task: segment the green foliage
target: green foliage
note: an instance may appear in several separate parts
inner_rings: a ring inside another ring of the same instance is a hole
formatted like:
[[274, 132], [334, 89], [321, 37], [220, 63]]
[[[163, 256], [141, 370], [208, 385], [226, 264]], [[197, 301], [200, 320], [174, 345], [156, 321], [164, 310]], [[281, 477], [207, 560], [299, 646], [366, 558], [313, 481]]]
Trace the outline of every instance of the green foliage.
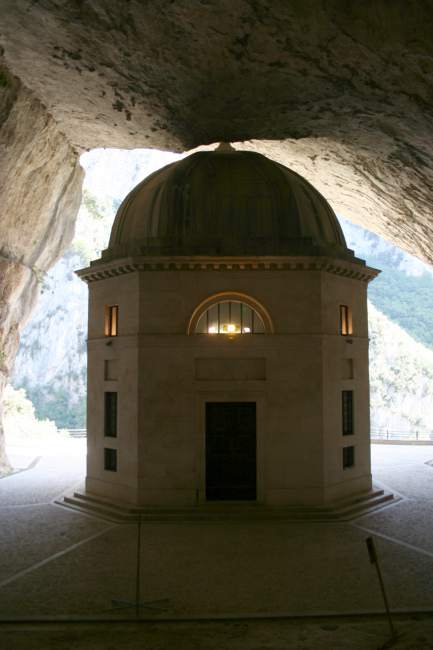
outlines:
[[[408, 431], [417, 430], [433, 434], [432, 423], [433, 403], [432, 399], [433, 371], [433, 352], [419, 342], [415, 342], [412, 336], [377, 310], [370, 302], [369, 311], [370, 341], [370, 382], [371, 410], [373, 426], [379, 421], [382, 427], [386, 421], [391, 422], [390, 427]], [[397, 425], [391, 424], [394, 419]]]
[[15, 389], [11, 386], [7, 385], [5, 390], [4, 399], [4, 427], [7, 440], [16, 440], [22, 438], [41, 438], [52, 436], [56, 436], [64, 432], [59, 432], [54, 422], [48, 419], [40, 420], [36, 416], [34, 407], [32, 403], [27, 397], [24, 389]]
[[409, 276], [402, 271], [382, 266], [380, 259], [369, 258], [368, 263], [382, 269], [382, 273], [369, 286], [369, 298], [374, 305], [391, 320], [397, 323], [403, 328], [416, 340], [433, 349], [433, 277], [428, 273], [418, 276]]
[[106, 216], [104, 208], [97, 200], [86, 188], [83, 192], [83, 203], [85, 207], [93, 219], [99, 220], [103, 220]]
[[75, 402], [71, 402], [71, 395], [63, 388], [56, 389], [52, 388], [47, 391], [47, 386], [27, 386], [26, 390], [28, 397], [33, 404], [37, 419], [52, 419], [59, 428], [84, 428], [86, 425], [86, 401], [85, 397], [81, 397]]
[[88, 190], [84, 188], [82, 206], [84, 209], [77, 222], [75, 237], [70, 250], [74, 253], [79, 255], [84, 266], [87, 266], [91, 260], [99, 257], [101, 251], [105, 246], [115, 212], [115, 201], [109, 198], [103, 199], [97, 197]]
[[26, 391], [22, 388], [18, 389], [10, 389], [6, 390], [3, 404], [5, 416], [26, 415], [34, 418], [35, 412], [34, 407], [31, 401], [26, 397]]
[[94, 256], [94, 253], [92, 248], [86, 240], [80, 239], [75, 239], [72, 244], [71, 247], [72, 250], [79, 255], [81, 260], [84, 265], [88, 265]]

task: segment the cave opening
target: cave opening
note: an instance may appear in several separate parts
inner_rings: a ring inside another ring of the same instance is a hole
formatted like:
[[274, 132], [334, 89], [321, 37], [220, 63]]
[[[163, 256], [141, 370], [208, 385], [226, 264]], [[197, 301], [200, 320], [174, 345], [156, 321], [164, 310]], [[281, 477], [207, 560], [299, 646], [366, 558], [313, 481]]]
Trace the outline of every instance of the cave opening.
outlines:
[[[87, 288], [75, 275], [75, 271], [97, 257], [107, 244], [111, 227], [116, 211], [125, 195], [138, 182], [162, 166], [180, 159], [183, 155], [153, 150], [96, 149], [81, 155], [81, 163], [86, 173], [83, 188], [83, 196], [72, 244], [57, 263], [41, 280], [39, 301], [29, 323], [21, 334], [20, 346], [11, 383], [6, 392], [6, 430], [9, 440], [13, 429], [22, 431], [23, 438], [29, 437], [32, 428], [39, 433], [61, 431], [77, 436], [85, 435], [86, 391], [86, 322]], [[342, 218], [341, 223], [350, 247], [373, 266], [385, 269], [381, 276], [371, 285], [369, 314], [372, 350], [370, 356], [371, 402], [371, 428], [373, 437], [388, 439], [409, 438], [430, 439], [433, 435], [429, 425], [431, 410], [425, 379], [430, 376], [430, 350], [433, 346], [427, 316], [431, 300], [426, 295], [431, 283], [431, 268], [375, 235]], [[342, 327], [348, 335], [351, 327], [349, 308], [343, 304]], [[424, 367], [417, 384], [414, 379], [417, 360], [424, 359]], [[405, 352], [399, 352], [395, 342], [403, 335]], [[412, 385], [408, 386], [403, 377], [412, 378]], [[353, 375], [353, 360], [345, 361], [352, 364], [349, 374]]]

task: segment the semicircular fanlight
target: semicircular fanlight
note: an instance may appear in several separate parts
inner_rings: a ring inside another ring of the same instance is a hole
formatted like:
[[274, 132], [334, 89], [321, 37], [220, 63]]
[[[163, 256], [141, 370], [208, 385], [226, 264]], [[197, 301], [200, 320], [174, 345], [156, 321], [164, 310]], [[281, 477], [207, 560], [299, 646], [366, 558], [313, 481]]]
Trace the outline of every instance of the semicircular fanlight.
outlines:
[[258, 312], [249, 305], [243, 302], [234, 300], [226, 300], [214, 303], [207, 308], [198, 318], [195, 330], [195, 334], [226, 334], [230, 335], [241, 334], [265, 334], [265, 326], [262, 318]]

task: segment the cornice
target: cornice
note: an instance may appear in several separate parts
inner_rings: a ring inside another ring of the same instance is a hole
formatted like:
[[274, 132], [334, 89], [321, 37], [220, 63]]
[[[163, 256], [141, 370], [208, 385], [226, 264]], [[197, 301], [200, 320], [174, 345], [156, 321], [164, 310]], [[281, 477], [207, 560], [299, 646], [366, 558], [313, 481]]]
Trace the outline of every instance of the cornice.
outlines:
[[248, 257], [205, 257], [198, 256], [190, 257], [171, 257], [143, 257], [125, 258], [104, 263], [99, 261], [86, 268], [76, 271], [77, 275], [84, 281], [89, 283], [136, 272], [169, 271], [204, 271], [208, 272], [229, 271], [241, 272], [256, 271], [322, 271], [366, 282], [372, 281], [381, 271], [367, 266], [359, 261], [351, 262], [345, 260], [327, 257], [272, 256]]

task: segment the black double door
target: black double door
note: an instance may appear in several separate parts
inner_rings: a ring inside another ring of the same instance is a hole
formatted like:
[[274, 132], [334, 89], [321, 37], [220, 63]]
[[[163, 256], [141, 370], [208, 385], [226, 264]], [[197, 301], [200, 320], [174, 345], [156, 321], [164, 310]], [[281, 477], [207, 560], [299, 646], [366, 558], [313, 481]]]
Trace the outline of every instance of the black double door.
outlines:
[[207, 402], [206, 408], [206, 500], [256, 500], [256, 402]]

